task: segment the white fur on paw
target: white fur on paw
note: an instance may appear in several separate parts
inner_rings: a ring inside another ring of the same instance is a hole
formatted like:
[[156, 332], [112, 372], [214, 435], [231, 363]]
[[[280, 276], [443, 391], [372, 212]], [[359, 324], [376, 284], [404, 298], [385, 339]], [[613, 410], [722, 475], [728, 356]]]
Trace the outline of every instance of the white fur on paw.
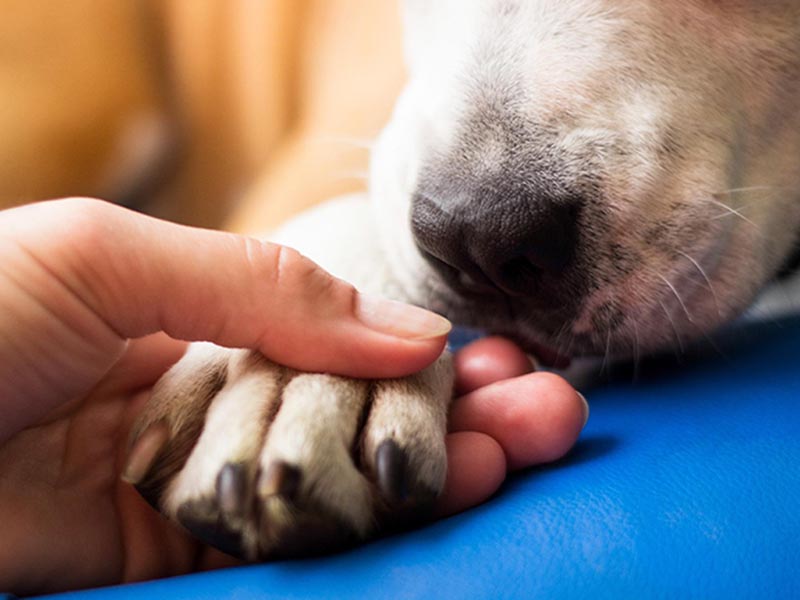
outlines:
[[374, 382], [319, 374], [297, 373], [247, 351], [205, 348], [199, 361], [196, 350], [164, 377], [135, 430], [140, 435], [155, 423], [180, 421], [153, 462], [151, 470], [137, 485], [149, 499], [199, 538], [227, 552], [251, 559], [328, 552], [374, 533], [380, 523], [402, 514], [403, 518], [429, 505], [443, 488], [446, 470], [444, 437], [452, 380], [449, 357], [441, 358], [435, 365], [409, 378]]

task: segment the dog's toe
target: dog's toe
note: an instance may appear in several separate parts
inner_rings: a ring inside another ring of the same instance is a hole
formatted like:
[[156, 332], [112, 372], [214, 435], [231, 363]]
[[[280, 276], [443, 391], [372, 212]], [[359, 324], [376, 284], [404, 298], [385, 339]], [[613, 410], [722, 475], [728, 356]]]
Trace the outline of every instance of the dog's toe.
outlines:
[[311, 514], [334, 522], [337, 530], [344, 526], [360, 537], [368, 534], [373, 526], [371, 485], [359, 470], [353, 459], [353, 450], [357, 440], [359, 421], [369, 399], [369, 386], [367, 382], [325, 375], [301, 374], [291, 380], [284, 390], [281, 406], [272, 424], [260, 457], [260, 465], [263, 475], [258, 491], [261, 502], [261, 519], [265, 529], [285, 529], [286, 523], [305, 522], [307, 527]]
[[452, 373], [449, 361], [443, 359], [424, 371], [409, 378], [376, 382], [373, 392], [373, 403], [363, 434], [363, 461], [377, 484], [390, 516], [399, 512], [422, 516], [441, 492], [445, 483], [447, 460], [445, 443], [447, 407], [451, 396]]

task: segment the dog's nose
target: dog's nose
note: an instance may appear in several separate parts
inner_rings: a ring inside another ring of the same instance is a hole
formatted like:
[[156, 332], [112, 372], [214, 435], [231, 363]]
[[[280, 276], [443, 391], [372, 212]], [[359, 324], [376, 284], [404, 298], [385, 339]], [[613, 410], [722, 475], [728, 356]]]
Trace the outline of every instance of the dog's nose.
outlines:
[[522, 192], [477, 198], [440, 198], [419, 190], [412, 200], [411, 225], [416, 242], [425, 257], [451, 279], [455, 278], [468, 287], [498, 289], [509, 295], [531, 294], [544, 275], [558, 276], [569, 263], [577, 242], [576, 222], [580, 204], [576, 198], [543, 198]]

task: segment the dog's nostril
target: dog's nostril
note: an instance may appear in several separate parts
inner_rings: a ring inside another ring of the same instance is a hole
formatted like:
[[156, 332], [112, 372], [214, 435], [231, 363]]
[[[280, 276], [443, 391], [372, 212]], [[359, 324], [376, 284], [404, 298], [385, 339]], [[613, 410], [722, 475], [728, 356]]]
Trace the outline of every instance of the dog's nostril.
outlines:
[[533, 270], [555, 274], [561, 272], [569, 262], [572, 256], [576, 242], [575, 235], [575, 216], [566, 214], [562, 217], [558, 217], [542, 224], [539, 229], [534, 229], [529, 240], [521, 247], [524, 247], [521, 257], [509, 261], [517, 270]]
[[534, 284], [541, 275], [542, 271], [525, 258], [522, 257], [511, 260], [502, 265], [499, 271], [499, 278], [505, 288], [509, 288], [513, 290], [525, 289]]
[[475, 279], [466, 272], [460, 271], [457, 276], [459, 283], [463, 286], [467, 288], [474, 288], [480, 285]]
[[411, 218], [412, 230], [417, 244], [425, 257], [448, 279], [464, 289], [476, 291], [502, 291], [513, 296], [535, 293], [542, 278], [559, 276], [570, 261], [577, 243], [577, 217], [580, 206], [578, 199], [539, 198], [524, 194], [500, 194], [495, 202], [487, 196], [440, 200], [429, 194], [419, 193], [413, 200]]

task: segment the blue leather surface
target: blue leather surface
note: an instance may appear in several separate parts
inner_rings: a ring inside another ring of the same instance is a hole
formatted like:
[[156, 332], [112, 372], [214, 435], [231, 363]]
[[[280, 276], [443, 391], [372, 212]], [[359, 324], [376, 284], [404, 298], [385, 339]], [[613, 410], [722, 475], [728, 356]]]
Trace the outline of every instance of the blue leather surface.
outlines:
[[681, 368], [661, 365], [643, 367], [636, 386], [625, 376], [588, 393], [593, 415], [574, 453], [557, 466], [531, 470], [511, 478], [494, 500], [465, 514], [334, 557], [236, 569], [62, 596], [81, 599], [146, 597], [189, 598], [556, 598], [800, 598], [800, 375], [800, 320], [760, 326], [734, 345], [724, 344], [725, 357], [708, 358]]

